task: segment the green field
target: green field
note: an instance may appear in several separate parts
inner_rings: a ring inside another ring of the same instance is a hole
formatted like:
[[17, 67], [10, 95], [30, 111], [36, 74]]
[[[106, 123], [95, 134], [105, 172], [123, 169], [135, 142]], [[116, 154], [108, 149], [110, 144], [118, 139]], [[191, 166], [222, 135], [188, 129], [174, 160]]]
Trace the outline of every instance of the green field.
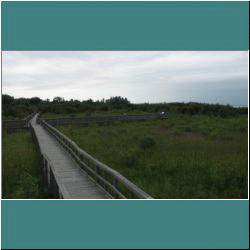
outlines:
[[137, 185], [154, 198], [165, 199], [246, 199], [248, 194], [248, 115], [226, 118], [203, 115], [189, 115], [177, 114], [172, 116], [167, 120], [160, 120], [124, 123], [116, 123], [109, 125], [69, 126], [59, 126], [58, 129], [74, 141], [83, 149], [96, 158], [119, 172]]
[[2, 199], [44, 199], [49, 198], [47, 194], [47, 189], [43, 186], [42, 175], [41, 170], [39, 165], [38, 154], [35, 148], [32, 138], [31, 132], [27, 130], [21, 129], [14, 132], [7, 129], [3, 129], [2, 134], [3, 138], [2, 139]]

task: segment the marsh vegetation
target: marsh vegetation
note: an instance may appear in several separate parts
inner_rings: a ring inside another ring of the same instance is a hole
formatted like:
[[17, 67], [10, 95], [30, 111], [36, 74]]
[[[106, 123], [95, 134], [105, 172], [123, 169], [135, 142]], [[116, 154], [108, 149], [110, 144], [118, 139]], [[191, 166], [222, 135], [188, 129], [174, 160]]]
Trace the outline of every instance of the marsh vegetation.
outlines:
[[[118, 97], [113, 97], [107, 100], [95, 101], [90, 99], [84, 101], [74, 100], [66, 101], [60, 97], [55, 97], [53, 101], [41, 99], [37, 97], [16, 99], [7, 95], [2, 95], [2, 119], [22, 119], [30, 113], [38, 110], [44, 118], [76, 117], [91, 116], [104, 116], [124, 114], [138, 114], [160, 112], [169, 112], [169, 120], [154, 120], [150, 121], [115, 123], [107, 125], [71, 126], [62, 126], [57, 128], [74, 141], [83, 149], [96, 158], [119, 172], [155, 198], [166, 199], [192, 199], [196, 198], [211, 199], [246, 199], [248, 195], [248, 107], [236, 108], [228, 105], [197, 103], [186, 103], [132, 104], [126, 98]], [[44, 197], [45, 193], [41, 183], [41, 176], [38, 157], [29, 130], [20, 130], [13, 133], [4, 129], [2, 143], [2, 168], [3, 198], [35, 198]]]
[[160, 120], [126, 123], [116, 123], [108, 125], [91, 125], [86, 127], [80, 126], [61, 126], [57, 128], [74, 141], [83, 149], [105, 164], [118, 171], [145, 191], [155, 198], [164, 199], [238, 199], [247, 198], [248, 158], [248, 124], [246, 115], [225, 118], [205, 115], [194, 115], [176, 114], [168, 120]]
[[7, 129], [3, 129], [2, 134], [3, 138], [2, 139], [2, 199], [42, 199], [49, 198], [47, 193], [47, 189], [43, 183], [41, 169], [39, 165], [39, 161], [38, 154], [35, 148], [34, 141], [33, 143], [31, 132], [25, 129], [21, 129], [14, 131]]

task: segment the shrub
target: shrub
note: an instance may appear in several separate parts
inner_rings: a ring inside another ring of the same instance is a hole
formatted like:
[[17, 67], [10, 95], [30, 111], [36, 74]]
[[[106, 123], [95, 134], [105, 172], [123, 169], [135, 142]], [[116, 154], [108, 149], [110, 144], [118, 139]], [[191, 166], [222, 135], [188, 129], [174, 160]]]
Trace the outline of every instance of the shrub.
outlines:
[[192, 128], [189, 127], [185, 127], [184, 130], [186, 132], [192, 132]]
[[108, 111], [109, 109], [108, 105], [101, 105], [99, 108], [100, 111]]
[[135, 152], [131, 151], [126, 151], [128, 152], [121, 152], [120, 155], [120, 162], [121, 166], [128, 167], [134, 167], [136, 166], [138, 162], [138, 158]]
[[147, 136], [143, 137], [140, 141], [140, 148], [144, 150], [148, 148], [152, 148], [156, 143], [156, 141], [150, 136]]

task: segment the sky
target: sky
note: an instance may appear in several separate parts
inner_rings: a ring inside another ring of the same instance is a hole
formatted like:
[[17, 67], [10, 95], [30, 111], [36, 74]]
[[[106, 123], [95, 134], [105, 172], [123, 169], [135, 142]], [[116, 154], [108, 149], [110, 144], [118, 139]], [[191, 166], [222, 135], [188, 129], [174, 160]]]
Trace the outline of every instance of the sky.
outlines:
[[7, 94], [18, 98], [23, 97], [27, 98], [38, 97], [44, 100], [48, 99], [52, 101], [54, 97], [59, 96], [66, 100], [77, 99], [81, 101], [91, 99], [95, 101], [117, 96], [125, 97], [132, 103], [193, 102], [228, 104], [235, 106], [248, 106], [248, 51], [242, 51], [2, 51], [2, 94]]

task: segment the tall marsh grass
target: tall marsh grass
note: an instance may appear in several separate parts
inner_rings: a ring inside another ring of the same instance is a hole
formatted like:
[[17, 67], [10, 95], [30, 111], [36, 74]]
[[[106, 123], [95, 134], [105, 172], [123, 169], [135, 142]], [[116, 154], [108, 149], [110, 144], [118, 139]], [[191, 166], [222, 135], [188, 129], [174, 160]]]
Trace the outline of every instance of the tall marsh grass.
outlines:
[[2, 199], [31, 199], [48, 198], [47, 191], [46, 187], [43, 185], [41, 169], [40, 168], [38, 159], [38, 155], [34, 145], [30, 131], [26, 130], [18, 130], [14, 132], [7, 129], [3, 129], [2, 134], [3, 138], [2, 139]]
[[108, 125], [97, 125], [93, 124], [87, 127], [79, 126], [61, 126], [57, 128], [73, 140], [83, 149], [99, 160], [118, 171], [145, 191], [155, 198], [164, 199], [248, 199], [248, 115], [242, 115], [238, 117], [229, 117], [225, 118], [202, 115], [176, 115], [165, 121], [159, 120], [122, 123], [115, 123]]

